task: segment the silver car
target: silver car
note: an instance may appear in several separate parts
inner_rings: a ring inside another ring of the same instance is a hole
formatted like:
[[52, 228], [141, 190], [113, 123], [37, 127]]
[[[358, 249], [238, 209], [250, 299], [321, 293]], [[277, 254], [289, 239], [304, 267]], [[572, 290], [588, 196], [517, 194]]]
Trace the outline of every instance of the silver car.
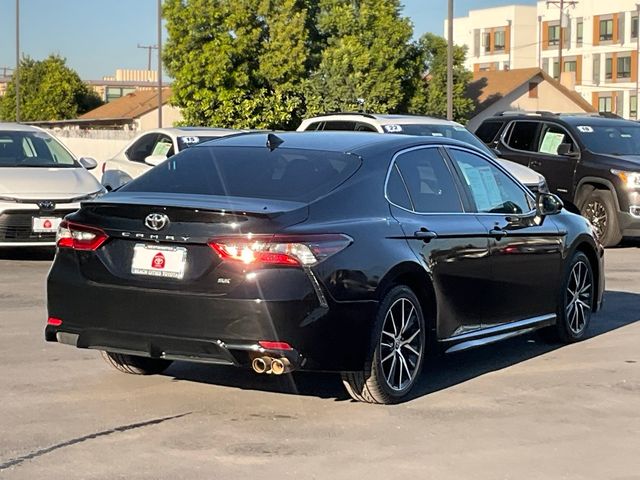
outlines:
[[79, 208], [82, 200], [92, 199], [106, 192], [98, 181], [88, 170], [97, 167], [95, 159], [85, 158], [76, 159], [71, 152], [51, 135], [39, 128], [17, 124], [0, 123], [0, 247], [35, 246], [54, 246], [57, 229], [63, 217]]

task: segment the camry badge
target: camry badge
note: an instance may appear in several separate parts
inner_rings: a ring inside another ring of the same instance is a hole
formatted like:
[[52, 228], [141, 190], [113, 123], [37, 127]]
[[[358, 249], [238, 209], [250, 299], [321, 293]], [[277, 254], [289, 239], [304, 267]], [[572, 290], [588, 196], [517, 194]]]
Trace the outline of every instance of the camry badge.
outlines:
[[156, 213], [148, 214], [145, 219], [145, 223], [146, 227], [152, 230], [157, 231], [161, 230], [166, 227], [169, 223], [169, 219], [167, 215], [163, 214]]

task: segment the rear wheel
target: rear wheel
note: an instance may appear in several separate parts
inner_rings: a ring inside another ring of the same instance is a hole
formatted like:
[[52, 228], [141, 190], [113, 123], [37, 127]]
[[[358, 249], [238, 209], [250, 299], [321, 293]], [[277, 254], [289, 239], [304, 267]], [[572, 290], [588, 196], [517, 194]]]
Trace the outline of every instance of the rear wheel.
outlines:
[[426, 331], [423, 313], [418, 299], [412, 290], [405, 286], [397, 286], [390, 290], [383, 299], [377, 312], [372, 341], [372, 353], [363, 370], [356, 372], [346, 372], [342, 374], [343, 383], [351, 396], [356, 400], [370, 403], [385, 404], [397, 403], [406, 399], [415, 385], [421, 371], [424, 360], [426, 347]]
[[551, 334], [550, 339], [557, 340], [567, 343], [574, 343], [585, 338], [593, 309], [595, 288], [592, 267], [588, 258], [583, 252], [577, 252], [573, 257], [568, 269], [562, 286], [561, 301], [559, 306], [556, 326], [548, 328], [548, 333]]
[[581, 210], [581, 214], [590, 221], [596, 232], [597, 237], [604, 247], [616, 246], [622, 240], [622, 233], [619, 227], [617, 214], [613, 197], [611, 192], [607, 190], [593, 190], [582, 206]]
[[101, 353], [104, 360], [114, 368], [124, 373], [139, 375], [148, 375], [159, 374], [165, 371], [171, 365], [172, 361], [163, 359], [156, 359], [103, 351]]

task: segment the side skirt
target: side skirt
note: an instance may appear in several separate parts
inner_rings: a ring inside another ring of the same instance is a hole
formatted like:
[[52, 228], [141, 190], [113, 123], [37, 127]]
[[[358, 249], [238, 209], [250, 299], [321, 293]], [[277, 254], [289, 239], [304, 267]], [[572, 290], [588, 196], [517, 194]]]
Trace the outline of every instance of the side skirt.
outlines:
[[440, 341], [445, 349], [445, 353], [451, 353], [465, 350], [489, 344], [527, 333], [537, 329], [555, 324], [556, 320], [556, 314], [548, 314], [486, 328], [479, 330], [454, 336]]

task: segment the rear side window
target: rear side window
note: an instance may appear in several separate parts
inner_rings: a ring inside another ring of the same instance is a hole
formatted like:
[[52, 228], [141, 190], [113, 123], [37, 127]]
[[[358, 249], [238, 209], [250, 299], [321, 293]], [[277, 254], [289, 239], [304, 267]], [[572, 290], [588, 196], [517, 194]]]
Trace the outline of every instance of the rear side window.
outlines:
[[357, 171], [361, 163], [360, 157], [343, 153], [320, 151], [279, 148], [272, 151], [264, 147], [194, 147], [184, 151], [122, 187], [119, 191], [138, 192], [157, 192], [261, 198], [308, 202], [328, 193], [341, 184]]
[[454, 213], [463, 211], [461, 200], [452, 175], [438, 149], [432, 148], [414, 150], [400, 154], [397, 158], [395, 163], [407, 187], [415, 211], [419, 213]]
[[355, 131], [355, 122], [345, 121], [326, 121], [324, 125], [324, 131]]
[[520, 121], [513, 124], [507, 136], [507, 145], [514, 150], [529, 151], [537, 151], [537, 144], [536, 142], [537, 134], [540, 124], [539, 122], [524, 121]]
[[480, 138], [485, 144], [489, 145], [494, 142], [503, 124], [504, 123], [498, 122], [484, 122], [475, 132], [476, 136]]
[[386, 190], [387, 197], [390, 202], [396, 205], [404, 208], [408, 210], [413, 210], [413, 206], [403, 180], [396, 164], [394, 164], [390, 172]]

